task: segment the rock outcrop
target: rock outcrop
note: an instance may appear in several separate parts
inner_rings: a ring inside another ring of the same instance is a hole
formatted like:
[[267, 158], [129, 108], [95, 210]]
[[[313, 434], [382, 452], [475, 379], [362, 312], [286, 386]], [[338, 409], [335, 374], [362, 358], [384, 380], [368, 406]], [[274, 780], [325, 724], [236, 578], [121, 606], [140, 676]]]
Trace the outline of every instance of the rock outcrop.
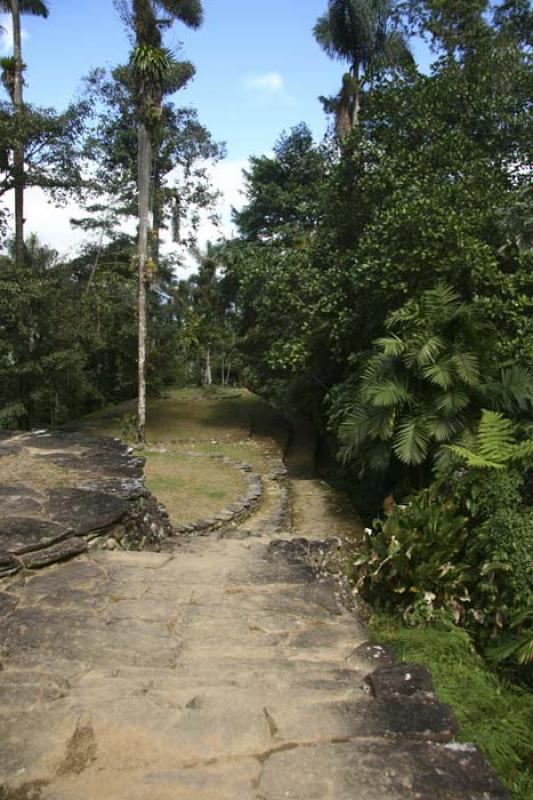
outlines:
[[133, 455], [131, 450], [116, 439], [99, 437], [77, 432], [53, 432], [43, 431], [21, 434], [2, 431], [0, 435], [0, 470], [5, 480], [0, 486], [0, 578], [10, 576], [23, 569], [38, 569], [94, 549], [127, 550], [158, 549], [161, 542], [173, 532], [166, 512], [146, 488], [143, 475], [144, 459]]

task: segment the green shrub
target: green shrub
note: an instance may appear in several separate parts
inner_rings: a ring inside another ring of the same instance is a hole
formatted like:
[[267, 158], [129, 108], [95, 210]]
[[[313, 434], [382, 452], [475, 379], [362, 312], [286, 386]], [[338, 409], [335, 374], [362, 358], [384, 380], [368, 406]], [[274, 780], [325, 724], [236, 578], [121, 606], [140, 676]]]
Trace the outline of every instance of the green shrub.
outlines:
[[364, 539], [354, 563], [354, 576], [357, 590], [367, 600], [376, 606], [393, 610], [400, 607], [407, 618], [433, 619], [436, 609], [443, 609], [451, 613], [457, 622], [465, 617], [470, 597], [468, 586], [474, 582], [473, 570], [465, 559], [468, 536], [467, 518], [458, 515], [454, 503], [442, 502], [433, 486], [409, 498], [405, 506], [393, 505], [385, 519], [376, 520], [372, 529], [366, 529]]
[[[358, 592], [375, 607], [401, 611], [405, 619], [411, 622], [431, 621], [446, 616], [470, 629], [480, 644], [487, 645], [514, 625], [514, 634], [521, 637], [530, 620], [519, 626], [513, 621], [533, 603], [533, 511], [526, 509], [498, 508], [483, 505], [483, 500], [496, 500], [496, 486], [506, 487], [508, 500], [515, 498], [519, 482], [512, 474], [508, 481], [480, 479], [467, 482], [468, 491], [446, 493], [442, 483], [438, 482], [408, 499], [406, 505], [394, 505], [384, 519], [376, 519], [372, 529], [366, 529], [364, 538], [354, 561], [354, 579]], [[461, 513], [461, 505], [470, 505], [473, 517]], [[477, 497], [476, 505], [468, 502], [473, 494]]]

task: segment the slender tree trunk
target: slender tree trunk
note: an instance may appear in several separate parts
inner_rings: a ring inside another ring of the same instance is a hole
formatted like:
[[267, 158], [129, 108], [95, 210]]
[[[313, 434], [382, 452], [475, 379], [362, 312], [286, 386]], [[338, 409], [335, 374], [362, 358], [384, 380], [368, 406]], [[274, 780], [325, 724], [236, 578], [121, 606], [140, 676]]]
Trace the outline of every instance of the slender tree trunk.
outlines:
[[209, 345], [207, 350], [206, 357], [206, 364], [204, 380], [204, 384], [208, 387], [212, 387], [212, 382], [211, 359], [211, 350]]
[[360, 105], [361, 101], [360, 90], [360, 82], [359, 75], [360, 71], [359, 64], [355, 63], [352, 67], [352, 73], [355, 83], [355, 91], [352, 110], [352, 117], [351, 121], [352, 129], [355, 129], [359, 123]]
[[[14, 149], [15, 208], [15, 262], [17, 269], [24, 267], [24, 145], [22, 141], [17, 140]], [[19, 137], [22, 131], [23, 97], [23, 81], [22, 77], [23, 69], [22, 54], [20, 0], [11, 0], [13, 28], [13, 37], [15, 68], [14, 81], [13, 100], [15, 115], [19, 124]]]
[[152, 159], [152, 147], [150, 134], [145, 124], [140, 121], [138, 132], [138, 214], [139, 218], [138, 233], [138, 408], [137, 437], [139, 443], [144, 444], [146, 433], [146, 350], [147, 328], [146, 289], [147, 283], [146, 278], [148, 255], [149, 216], [150, 200], [150, 183]]
[[151, 202], [152, 204], [152, 219], [153, 223], [151, 249], [151, 255], [156, 267], [159, 263], [160, 247], [160, 232], [163, 222], [163, 214], [161, 198], [162, 186], [162, 181], [159, 166], [159, 145], [155, 145], [153, 155], [153, 185]]

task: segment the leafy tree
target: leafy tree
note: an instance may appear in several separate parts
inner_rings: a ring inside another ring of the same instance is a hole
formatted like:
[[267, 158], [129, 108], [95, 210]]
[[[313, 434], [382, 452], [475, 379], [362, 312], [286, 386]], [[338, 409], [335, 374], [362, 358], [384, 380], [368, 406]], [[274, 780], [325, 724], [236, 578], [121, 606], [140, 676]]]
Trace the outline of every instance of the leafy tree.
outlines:
[[[22, 129], [21, 123], [24, 114], [23, 93], [23, 73], [25, 66], [22, 57], [21, 15], [28, 14], [46, 18], [49, 12], [47, 3], [42, 0], [0, 0], [0, 10], [11, 14], [13, 26], [13, 61], [5, 60], [1, 64], [3, 71], [2, 80], [10, 95], [18, 123], [18, 134]], [[15, 210], [15, 256], [18, 268], [22, 266], [24, 255], [24, 166], [25, 162], [24, 141], [20, 136], [15, 139], [14, 150], [14, 170]]]
[[[89, 216], [73, 221], [87, 231], [112, 236], [119, 231], [125, 219], [137, 217], [137, 172], [138, 138], [135, 122], [136, 109], [134, 77], [129, 66], [120, 66], [110, 70], [96, 69], [85, 80], [86, 89], [84, 102], [97, 109], [84, 144], [84, 156], [90, 163], [93, 180], [93, 191], [85, 206]], [[206, 167], [207, 161], [215, 161], [223, 155], [223, 147], [213, 141], [209, 132], [200, 122], [195, 108], [177, 107], [169, 101], [164, 101], [161, 120], [154, 143], [152, 202], [153, 230], [150, 238], [155, 269], [158, 261], [160, 233], [171, 228], [174, 241], [192, 246], [199, 208], [207, 207], [213, 198]], [[188, 62], [176, 62], [176, 71], [181, 76], [173, 89], [184, 86], [195, 70]]]
[[243, 238], [247, 240], [263, 242], [282, 241], [298, 243], [316, 228], [322, 201], [323, 180], [327, 172], [328, 152], [316, 146], [309, 127], [302, 122], [288, 133], [283, 132], [275, 144], [273, 156], [250, 157], [250, 168], [244, 171], [247, 202], [242, 210], [233, 212], [233, 217]]
[[322, 99], [326, 110], [335, 114], [337, 134], [344, 138], [358, 123], [361, 101], [361, 91], [382, 69], [413, 64], [407, 43], [397, 26], [393, 24], [394, 3], [389, 0], [328, 0], [328, 9], [318, 20], [314, 28], [314, 34], [318, 43], [330, 57], [349, 62], [349, 72], [344, 75], [342, 89], [336, 98]]
[[481, 36], [488, 32], [488, 26], [485, 20], [484, 15], [488, 8], [488, 0], [407, 0], [400, 5], [407, 14], [409, 21], [419, 33], [430, 35], [434, 48], [438, 51], [443, 49], [448, 57], [463, 56], [473, 51], [478, 44]]

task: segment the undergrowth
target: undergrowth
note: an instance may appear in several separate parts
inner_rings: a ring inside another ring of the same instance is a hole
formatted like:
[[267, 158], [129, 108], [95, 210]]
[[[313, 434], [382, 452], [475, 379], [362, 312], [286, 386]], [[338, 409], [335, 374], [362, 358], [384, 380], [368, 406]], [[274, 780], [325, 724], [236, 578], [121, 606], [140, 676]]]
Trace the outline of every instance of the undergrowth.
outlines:
[[506, 681], [491, 671], [475, 650], [467, 631], [454, 626], [430, 625], [411, 627], [394, 617], [380, 612], [374, 614], [370, 623], [371, 636], [376, 640], [392, 646], [398, 659], [425, 664], [431, 672], [438, 699], [453, 706], [460, 725], [459, 741], [474, 742], [483, 752], [502, 780], [512, 792], [513, 800], [533, 800], [533, 696], [530, 692]]

